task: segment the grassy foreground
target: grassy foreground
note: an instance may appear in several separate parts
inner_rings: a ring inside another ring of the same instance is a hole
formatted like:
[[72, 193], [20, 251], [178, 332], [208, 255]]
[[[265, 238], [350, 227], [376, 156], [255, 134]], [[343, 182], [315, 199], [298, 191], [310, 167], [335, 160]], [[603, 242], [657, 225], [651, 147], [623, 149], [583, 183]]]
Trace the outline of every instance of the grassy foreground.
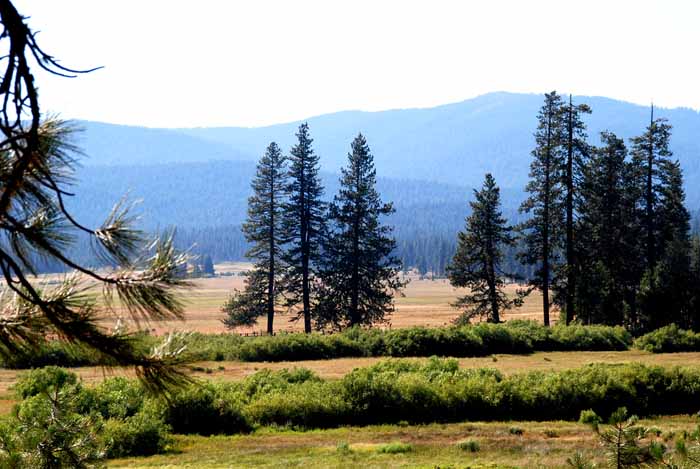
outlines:
[[[151, 468], [156, 467], [179, 468], [241, 468], [254, 467], [275, 468], [302, 467], [306, 469], [335, 467], [340, 468], [473, 468], [566, 468], [566, 459], [578, 451], [597, 463], [602, 463], [604, 458], [595, 436], [587, 425], [558, 421], [554, 422], [515, 422], [440, 424], [413, 426], [388, 425], [311, 431], [296, 431], [263, 429], [249, 435], [200, 437], [196, 436], [177, 436], [173, 453], [145, 458], [130, 458], [109, 461], [109, 467]], [[659, 428], [665, 436], [696, 428], [700, 420], [694, 416], [675, 416], [641, 421], [642, 425]], [[381, 446], [396, 442], [412, 444], [412, 451], [393, 454], [380, 452]], [[457, 442], [474, 439], [479, 445], [479, 451], [473, 452], [457, 448]]]

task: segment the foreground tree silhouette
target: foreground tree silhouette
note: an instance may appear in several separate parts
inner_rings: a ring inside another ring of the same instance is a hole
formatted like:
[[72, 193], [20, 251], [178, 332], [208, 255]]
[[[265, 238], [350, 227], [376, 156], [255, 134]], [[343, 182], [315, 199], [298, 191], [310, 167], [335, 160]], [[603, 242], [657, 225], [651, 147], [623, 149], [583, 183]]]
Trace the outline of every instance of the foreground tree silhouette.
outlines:
[[351, 151], [348, 155], [348, 167], [341, 169], [340, 190], [329, 207], [328, 218], [329, 232], [325, 242], [320, 265], [321, 288], [317, 308], [316, 321], [318, 327], [332, 326], [339, 329], [359, 325], [370, 325], [387, 321], [385, 317], [394, 310], [393, 295], [406, 285], [399, 277], [401, 266], [400, 261], [392, 255], [396, 245], [389, 226], [382, 225], [381, 217], [391, 214], [394, 210], [391, 204], [384, 204], [375, 188], [376, 182], [376, 173], [371, 152], [364, 136], [360, 134], [352, 142]]
[[255, 261], [253, 269], [246, 274], [246, 285], [244, 291], [236, 293], [223, 308], [228, 317], [223, 321], [229, 328], [241, 325], [253, 325], [260, 316], [267, 314], [267, 333], [272, 335], [275, 309], [279, 295], [278, 283], [283, 269], [279, 264], [282, 253], [281, 227], [282, 217], [282, 207], [286, 183], [285, 160], [277, 143], [271, 142], [259, 163], [256, 175], [252, 183], [253, 194], [248, 200], [248, 218], [243, 228], [246, 239], [251, 246], [245, 256]]
[[296, 134], [297, 143], [290, 152], [289, 182], [286, 186], [288, 198], [283, 210], [282, 238], [287, 246], [284, 255], [284, 261], [287, 266], [284, 280], [285, 290], [288, 306], [293, 307], [301, 303], [302, 307], [300, 315], [303, 319], [305, 332], [310, 333], [312, 329], [311, 317], [312, 311], [313, 281], [316, 276], [320, 250], [321, 237], [323, 232], [325, 204], [321, 199], [323, 190], [319, 176], [319, 157], [314, 152], [312, 147], [313, 139], [310, 137], [308, 123], [303, 123]]
[[[131, 225], [134, 220], [125, 204], [117, 204], [102, 226], [96, 229], [87, 228], [73, 218], [64, 203], [75, 164], [76, 148], [70, 143], [71, 127], [57, 119], [42, 119], [37, 90], [29, 64], [60, 76], [73, 76], [79, 72], [65, 68], [39, 47], [34, 35], [10, 1], [0, 1], [0, 15], [4, 29], [0, 37], [2, 72], [0, 87], [2, 99], [0, 157], [0, 270], [4, 279], [0, 320], [0, 356], [33, 351], [51, 336], [91, 350], [115, 365], [135, 365], [137, 374], [152, 391], [164, 391], [185, 378], [175, 367], [177, 357], [165, 346], [150, 354], [145, 354], [134, 346], [133, 337], [122, 331], [110, 332], [97, 325], [97, 319], [106, 316], [120, 317], [116, 302], [138, 325], [153, 319], [183, 318], [183, 309], [174, 289], [188, 285], [177, 274], [179, 265], [187, 258], [175, 252], [171, 236], [145, 244], [144, 236]], [[115, 269], [106, 273], [95, 271], [72, 260], [68, 253], [76, 232], [91, 238], [95, 254]], [[76, 272], [54, 288], [39, 288], [29, 277], [36, 274], [35, 262], [40, 257], [59, 262]], [[85, 279], [102, 286], [105, 306], [98, 306], [96, 299], [85, 294]]]
[[454, 287], [469, 288], [470, 293], [458, 299], [454, 306], [465, 310], [459, 321], [467, 322], [474, 317], [485, 317], [488, 322], [500, 323], [500, 313], [511, 308], [521, 306], [527, 291], [519, 290], [515, 298], [511, 300], [503, 290], [505, 284], [504, 277], [515, 277], [514, 274], [504, 272], [500, 269], [503, 258], [503, 248], [514, 245], [513, 230], [507, 223], [500, 210], [500, 191], [492, 175], [486, 174], [482, 189], [474, 192], [475, 200], [470, 203], [472, 214], [467, 218], [465, 231], [459, 233], [457, 250], [452, 262], [447, 268], [448, 278]]

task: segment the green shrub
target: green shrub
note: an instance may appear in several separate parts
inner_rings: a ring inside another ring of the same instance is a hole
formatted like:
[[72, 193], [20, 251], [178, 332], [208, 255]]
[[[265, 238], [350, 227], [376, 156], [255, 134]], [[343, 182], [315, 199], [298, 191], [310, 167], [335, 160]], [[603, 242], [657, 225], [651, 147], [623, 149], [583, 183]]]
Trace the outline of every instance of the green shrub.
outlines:
[[17, 383], [14, 387], [14, 391], [20, 399], [26, 399], [54, 389], [60, 389], [69, 386], [73, 386], [77, 384], [77, 375], [62, 368], [54, 366], [49, 366], [45, 368], [31, 370], [25, 374], [21, 375]]
[[520, 436], [523, 435], [524, 432], [522, 428], [518, 427], [510, 427], [509, 429], [509, 433], [512, 435]]
[[278, 334], [280, 335], [255, 338], [244, 341], [238, 349], [238, 358], [243, 361], [293, 361], [336, 358], [341, 357], [360, 357], [366, 355], [360, 343], [354, 341], [342, 334], [323, 335], [319, 334]]
[[236, 334], [215, 334], [189, 333], [184, 338], [184, 344], [186, 348], [183, 353], [182, 358], [186, 362], [207, 361], [230, 361], [238, 359], [238, 350], [246, 339]]
[[367, 356], [415, 357], [426, 356], [449, 356], [453, 357], [486, 356], [499, 353], [508, 354], [530, 353], [534, 351], [601, 350], [626, 350], [632, 342], [631, 335], [621, 327], [564, 325], [547, 328], [533, 321], [513, 321], [501, 324], [480, 323], [475, 325], [438, 328], [415, 327], [385, 331], [354, 328], [342, 333], [329, 335], [309, 334], [282, 334], [277, 336], [246, 339], [238, 349], [237, 357], [244, 361], [286, 361]]
[[321, 428], [331, 426], [338, 426], [351, 423], [350, 407], [343, 399], [336, 383], [307, 382], [294, 385], [287, 390], [275, 390], [265, 394], [261, 394], [252, 399], [245, 408], [245, 414], [249, 421], [262, 425], [271, 425], [286, 426], [303, 429], [310, 428]]
[[250, 431], [250, 426], [242, 411], [238, 401], [232, 394], [226, 392], [226, 388], [207, 383], [203, 385], [193, 385], [174, 394], [168, 402], [161, 403], [161, 410], [164, 422], [172, 428], [175, 433], [208, 435], [217, 434], [232, 434]]
[[550, 344], [537, 349], [539, 350], [560, 351], [620, 351], [627, 350], [633, 342], [632, 335], [622, 327], [615, 327], [596, 325], [582, 326], [584, 325], [557, 325], [551, 328], [550, 340]]
[[635, 348], [655, 353], [689, 352], [700, 351], [700, 334], [691, 331], [683, 330], [674, 325], [670, 325], [656, 330], [637, 338], [634, 343]]
[[480, 451], [480, 446], [477, 440], [466, 440], [465, 441], [461, 441], [456, 444], [457, 448], [463, 451], [468, 452], [476, 452]]
[[146, 456], [165, 452], [171, 443], [170, 428], [161, 420], [150, 415], [140, 413], [134, 416], [123, 419], [112, 419], [105, 422], [104, 430], [102, 436], [105, 446], [105, 453], [108, 458], [115, 458], [131, 456]]
[[409, 443], [394, 442], [379, 446], [376, 450], [380, 453], [393, 454], [398, 454], [412, 452], [414, 449], [413, 445]]
[[20, 462], [9, 467], [22, 466], [39, 467], [41, 455], [21, 448], [36, 446], [39, 441], [54, 448], [71, 461], [73, 457], [87, 461], [98, 461], [104, 457], [120, 457], [156, 454], [165, 451], [170, 443], [170, 429], [163, 420], [163, 414], [155, 401], [146, 398], [145, 393], [139, 382], [121, 377], [109, 378], [93, 388], [83, 387], [75, 374], [63, 369], [53, 366], [34, 370], [22, 375], [14, 389], [20, 401], [6, 425], [1, 428], [0, 436], [9, 450], [5, 453], [6, 458], [13, 459], [13, 447], [19, 451]]
[[66, 371], [56, 367], [50, 367], [42, 370], [33, 370], [21, 377], [15, 389], [16, 396], [22, 400], [13, 409], [12, 414], [6, 417], [0, 426], [0, 440], [2, 447], [0, 454], [0, 466], [5, 467], [31, 468], [38, 467], [89, 467], [100, 464], [104, 456], [98, 435], [102, 428], [102, 418], [96, 414], [83, 414], [79, 412], [78, 404], [83, 390], [75, 374]]
[[599, 415], [608, 416], [618, 407], [626, 406], [639, 415], [688, 413], [696, 411], [694, 402], [700, 395], [700, 371], [680, 368], [665, 369], [634, 364], [618, 366], [610, 365], [591, 365], [579, 369], [556, 372], [532, 372], [505, 377], [493, 369], [463, 370], [454, 367], [454, 361], [434, 358], [424, 363], [413, 360], [386, 360], [369, 367], [356, 369], [338, 381], [313, 380], [270, 387], [253, 387], [270, 391], [251, 393], [247, 391], [252, 385], [247, 379], [238, 385], [244, 398], [243, 411], [251, 424], [269, 424], [305, 427], [326, 427], [351, 424], [356, 425], [408, 422], [415, 423], [478, 420], [524, 420], [577, 419], [583, 410], [592, 409]]
[[95, 411], [99, 413], [103, 418], [108, 419], [118, 418], [122, 419], [134, 416], [143, 408], [146, 394], [143, 388], [138, 381], [128, 379], [124, 377], [112, 377], [106, 379], [101, 383], [93, 388], [88, 388], [84, 390], [80, 405], [83, 413], [87, 413]]
[[592, 409], [589, 409], [581, 411], [580, 416], [578, 422], [583, 424], [592, 425], [601, 424], [602, 420]]
[[[16, 352], [0, 361], [0, 366], [12, 369], [28, 369], [52, 366], [74, 367], [87, 366], [107, 366], [116, 364], [108, 356], [89, 351], [77, 345], [57, 340], [44, 343], [36, 349]], [[132, 342], [137, 349], [145, 352], [158, 342], [159, 338], [143, 333], [135, 335]]]

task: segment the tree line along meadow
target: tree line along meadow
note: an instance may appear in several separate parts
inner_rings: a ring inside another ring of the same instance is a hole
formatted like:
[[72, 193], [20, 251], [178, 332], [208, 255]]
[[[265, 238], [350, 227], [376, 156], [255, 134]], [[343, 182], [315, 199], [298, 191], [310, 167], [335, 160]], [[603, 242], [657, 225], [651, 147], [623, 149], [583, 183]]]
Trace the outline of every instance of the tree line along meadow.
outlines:
[[[599, 146], [589, 143], [583, 116], [592, 112], [588, 105], [564, 101], [555, 91], [546, 95], [539, 114], [526, 197], [519, 209], [525, 220], [513, 227], [502, 214], [499, 188], [492, 174], [486, 174], [482, 189], [475, 190], [464, 230], [458, 234], [456, 252], [445, 270], [452, 286], [468, 288], [469, 292], [453, 305], [461, 311], [456, 323], [466, 323], [475, 318], [500, 323], [502, 312], [522, 305], [523, 300], [534, 288], [543, 292], [543, 324], [550, 325], [550, 309], [557, 308], [564, 323], [620, 325], [637, 334], [672, 324], [689, 329], [698, 327], [700, 300], [700, 239], [691, 235], [689, 211], [685, 208], [682, 171], [669, 148], [671, 125], [664, 119], [654, 118], [653, 106], [649, 124], [641, 135], [630, 140], [629, 147], [611, 131], [601, 132]], [[234, 294], [224, 306], [227, 327], [254, 324], [260, 316], [267, 316], [267, 333], [273, 334], [275, 310], [299, 307], [298, 317], [304, 321], [304, 332], [385, 324], [393, 310], [393, 298], [406, 284], [400, 275], [402, 264], [394, 254], [396, 244], [385, 218], [394, 211], [391, 204], [382, 202], [376, 188], [376, 174], [369, 145], [361, 133], [352, 143], [347, 165], [340, 176], [340, 189], [330, 204], [322, 200], [323, 188], [318, 176], [319, 157], [314, 153], [308, 125], [302, 123], [297, 134], [298, 141], [285, 158], [277, 144], [272, 141], [258, 165], [243, 232], [251, 248], [246, 254], [255, 266], [246, 274], [244, 290]], [[507, 281], [525, 281], [527, 285], [510, 298], [504, 290]], [[512, 254], [532, 274], [523, 279], [522, 269], [510, 269]]]

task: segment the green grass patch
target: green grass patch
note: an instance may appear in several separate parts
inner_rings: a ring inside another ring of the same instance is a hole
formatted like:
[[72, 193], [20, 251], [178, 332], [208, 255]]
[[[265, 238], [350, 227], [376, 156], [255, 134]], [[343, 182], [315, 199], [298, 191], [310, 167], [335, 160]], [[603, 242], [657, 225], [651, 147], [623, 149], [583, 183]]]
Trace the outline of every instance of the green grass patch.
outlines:
[[412, 452], [414, 450], [414, 446], [411, 443], [393, 442], [391, 443], [381, 445], [377, 448], [377, 452], [381, 453], [390, 454], [400, 454]]

